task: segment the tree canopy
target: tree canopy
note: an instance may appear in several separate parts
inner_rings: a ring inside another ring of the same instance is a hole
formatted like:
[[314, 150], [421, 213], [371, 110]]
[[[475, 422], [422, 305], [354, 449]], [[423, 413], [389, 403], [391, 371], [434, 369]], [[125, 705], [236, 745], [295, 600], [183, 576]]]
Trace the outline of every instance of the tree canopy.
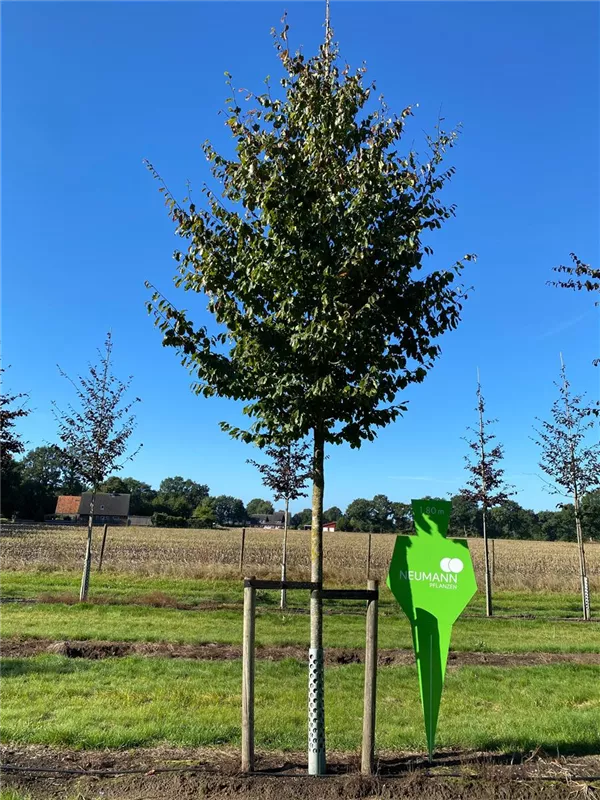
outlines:
[[24, 452], [25, 446], [20, 435], [15, 430], [16, 420], [28, 416], [31, 411], [24, 406], [29, 396], [25, 393], [11, 394], [5, 393], [3, 376], [6, 370], [0, 367], [0, 376], [2, 383], [0, 394], [0, 467], [3, 473], [13, 465], [15, 457]]
[[327, 443], [349, 442], [354, 448], [397, 417], [405, 406], [395, 402], [396, 393], [413, 381], [421, 382], [441, 350], [435, 339], [458, 324], [464, 293], [456, 281], [463, 262], [426, 274], [423, 257], [432, 253], [422, 234], [437, 229], [454, 214], [454, 206], [444, 206], [437, 196], [455, 170], [441, 168], [444, 155], [457, 136], [440, 130], [428, 142], [430, 153], [422, 163], [412, 149], [401, 155], [397, 148], [412, 108], [394, 117], [382, 100], [373, 104], [374, 84], [366, 85], [364, 66], [353, 73], [338, 64], [339, 49], [330, 36], [315, 58], [288, 51], [286, 26], [274, 43], [284, 70], [283, 95], [247, 93], [248, 111], [238, 105], [231, 78], [226, 122], [236, 142], [236, 158], [226, 159], [207, 142], [203, 147], [215, 178], [222, 186], [225, 203], [205, 186], [206, 207], [179, 204], [163, 184], [167, 206], [188, 251], [174, 253], [178, 265], [175, 286], [206, 296], [208, 309], [224, 331], [212, 334], [155, 290], [149, 307], [163, 333], [163, 344], [179, 349], [184, 363], [197, 377], [196, 391], [206, 396], [221, 395], [246, 401], [244, 412], [255, 420], [245, 431], [222, 424], [233, 435], [258, 444], [295, 442], [318, 427]]
[[274, 508], [272, 502], [258, 498], [254, 498], [248, 503], [246, 508], [249, 516], [254, 516], [272, 514], [274, 513]]

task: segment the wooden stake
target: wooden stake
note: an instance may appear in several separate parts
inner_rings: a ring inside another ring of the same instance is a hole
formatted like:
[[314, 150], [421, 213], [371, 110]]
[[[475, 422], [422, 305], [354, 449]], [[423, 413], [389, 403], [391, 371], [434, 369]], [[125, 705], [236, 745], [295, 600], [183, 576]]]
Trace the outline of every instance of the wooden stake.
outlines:
[[102, 566], [105, 547], [108, 527], [108, 523], [104, 525], [103, 534], [101, 548], [99, 560], [98, 572], [102, 572]]
[[243, 526], [241, 534], [240, 552], [239, 561], [239, 568], [240, 574], [243, 574], [243, 562], [244, 558], [245, 540], [246, 528]]
[[[282, 583], [286, 581], [287, 573], [287, 549], [288, 527], [289, 505], [289, 498], [286, 497], [284, 531], [283, 538], [282, 551], [281, 574]], [[281, 588], [280, 605], [281, 610], [285, 610], [287, 603], [287, 597], [286, 588]]]
[[242, 743], [241, 766], [243, 772], [252, 772], [254, 768], [254, 690], [255, 668], [255, 619], [256, 589], [251, 586], [244, 586], [243, 622], [243, 655], [242, 698]]
[[[374, 766], [375, 725], [376, 713], [376, 680], [377, 658], [378, 622], [378, 599], [373, 599], [368, 601], [366, 616], [365, 680], [364, 685], [364, 703], [361, 772], [366, 775], [372, 774]], [[367, 590], [378, 590], [378, 581], [371, 580], [367, 581]]]

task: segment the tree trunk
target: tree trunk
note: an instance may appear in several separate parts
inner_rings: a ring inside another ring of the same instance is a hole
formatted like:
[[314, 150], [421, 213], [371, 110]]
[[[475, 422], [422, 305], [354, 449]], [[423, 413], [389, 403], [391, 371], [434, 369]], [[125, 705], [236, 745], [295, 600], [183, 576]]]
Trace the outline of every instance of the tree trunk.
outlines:
[[[324, 775], [326, 770], [325, 753], [324, 693], [323, 627], [322, 602], [318, 591], [312, 591], [310, 602], [309, 693], [308, 748], [308, 770], [310, 775]], [[313, 477], [311, 548], [311, 581], [321, 587], [323, 578], [323, 506], [324, 484], [324, 434], [322, 425], [314, 428]]]
[[486, 606], [486, 616], [491, 617], [493, 613], [492, 606], [492, 589], [489, 553], [487, 531], [487, 522], [486, 517], [488, 494], [488, 488], [485, 469], [486, 461], [483, 410], [483, 403], [481, 393], [481, 387], [478, 368], [477, 374], [478, 382], [479, 432], [481, 459], [480, 465], [481, 469], [481, 490], [482, 512], [482, 520], [484, 551], [485, 584]]
[[[287, 559], [287, 545], [289, 498], [286, 498], [284, 528], [282, 551], [281, 576], [283, 583], [286, 579]], [[282, 587], [281, 594], [280, 606], [282, 610], [286, 608], [286, 589]]]
[[589, 587], [583, 538], [581, 520], [581, 512], [579, 498], [576, 485], [574, 491], [574, 500], [577, 542], [579, 555], [580, 579], [582, 598], [583, 619], [588, 622], [590, 618], [589, 597]]
[[486, 520], [486, 507], [484, 503], [483, 508], [482, 521], [483, 525], [484, 561], [485, 577], [486, 612], [486, 616], [491, 617], [493, 613], [492, 604], [492, 592], [489, 551]]
[[91, 498], [89, 512], [86, 550], [79, 598], [80, 602], [86, 602], [88, 595], [92, 555], [92, 543], [93, 521], [96, 492], [95, 487]]

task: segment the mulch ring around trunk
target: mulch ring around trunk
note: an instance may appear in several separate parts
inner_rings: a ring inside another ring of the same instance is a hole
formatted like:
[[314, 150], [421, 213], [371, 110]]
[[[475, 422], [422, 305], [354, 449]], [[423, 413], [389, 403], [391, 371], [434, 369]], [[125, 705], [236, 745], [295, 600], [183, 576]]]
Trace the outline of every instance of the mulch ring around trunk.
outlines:
[[328, 775], [318, 779], [306, 776], [306, 755], [298, 753], [257, 753], [255, 774], [240, 774], [239, 752], [231, 748], [222, 749], [157, 747], [127, 750], [79, 751], [35, 745], [26, 746], [4, 745], [1, 749], [3, 786], [14, 788], [31, 796], [32, 800], [57, 800], [66, 796], [94, 800], [182, 800], [199, 797], [220, 800], [242, 797], [246, 800], [326, 800], [369, 798], [430, 798], [434, 800], [473, 800], [497, 798], [516, 800], [553, 800], [593, 795], [600, 786], [600, 756], [558, 758], [539, 752], [532, 754], [440, 751], [436, 755], [432, 766], [421, 753], [379, 753], [375, 776], [361, 776], [358, 754], [328, 753]]
[[[137, 642], [82, 640], [56, 641], [48, 639], [33, 639], [6, 638], [2, 640], [1, 653], [3, 657], [25, 657], [51, 653], [73, 658], [99, 659], [115, 657], [135, 656], [211, 660], [227, 660], [240, 659], [242, 655], [242, 646], [212, 643], [196, 644], [180, 644], [164, 642]], [[467, 665], [485, 665], [499, 667], [512, 667], [546, 665], [565, 663], [589, 665], [600, 665], [600, 653], [510, 653], [450, 652], [448, 659], [448, 668], [455, 668]], [[303, 662], [307, 662], [307, 647], [293, 646], [256, 646], [256, 659], [275, 661], [293, 659]], [[349, 648], [325, 648], [326, 665], [338, 665], [364, 663], [364, 650]], [[379, 666], [402, 666], [415, 664], [413, 650], [378, 650], [378, 662]]]

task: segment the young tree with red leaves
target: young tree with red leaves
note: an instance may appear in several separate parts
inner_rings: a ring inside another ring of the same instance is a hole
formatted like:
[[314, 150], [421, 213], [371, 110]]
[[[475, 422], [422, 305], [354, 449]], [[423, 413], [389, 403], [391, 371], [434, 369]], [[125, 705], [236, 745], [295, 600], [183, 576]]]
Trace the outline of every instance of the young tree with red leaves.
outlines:
[[[248, 462], [256, 466], [262, 476], [263, 484], [273, 491], [275, 501], [285, 500], [285, 512], [281, 570], [282, 581], [286, 581], [287, 567], [287, 542], [289, 519], [289, 502], [307, 494], [302, 490], [306, 488], [307, 481], [312, 477], [312, 467], [310, 466], [309, 447], [306, 443], [301, 444], [296, 443], [281, 447], [271, 446], [266, 448], [266, 455], [272, 460], [272, 464], [261, 464], [248, 458]], [[286, 606], [286, 590], [282, 588], [280, 605], [283, 610]]]
[[495, 434], [489, 432], [489, 426], [498, 420], [485, 419], [485, 403], [478, 374], [477, 391], [477, 404], [476, 409], [479, 419], [478, 429], [468, 428], [474, 435], [472, 439], [464, 438], [473, 454], [465, 456], [469, 478], [460, 493], [466, 500], [478, 503], [482, 511], [482, 530], [483, 534], [486, 608], [486, 616], [493, 616], [492, 598], [492, 588], [487, 527], [487, 510], [506, 503], [511, 495], [517, 493], [504, 480], [504, 470], [500, 465], [504, 455], [502, 444], [493, 443], [496, 438]]

